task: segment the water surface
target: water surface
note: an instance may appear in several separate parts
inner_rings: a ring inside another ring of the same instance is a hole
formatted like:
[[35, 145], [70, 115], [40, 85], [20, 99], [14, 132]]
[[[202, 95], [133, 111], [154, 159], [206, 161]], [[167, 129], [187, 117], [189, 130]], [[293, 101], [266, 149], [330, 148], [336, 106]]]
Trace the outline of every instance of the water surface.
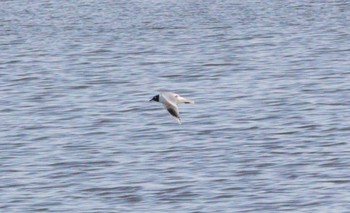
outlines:
[[[314, 2], [306, 1], [200, 1], [169, 0], [87, 1], [0, 1], [0, 212], [252, 212], [348, 212], [350, 208], [350, 124], [350, 23], [350, 5], [345, 1]], [[160, 90], [173, 91], [196, 101], [196, 105], [184, 105], [180, 108], [183, 125], [178, 125], [159, 104], [147, 102]]]

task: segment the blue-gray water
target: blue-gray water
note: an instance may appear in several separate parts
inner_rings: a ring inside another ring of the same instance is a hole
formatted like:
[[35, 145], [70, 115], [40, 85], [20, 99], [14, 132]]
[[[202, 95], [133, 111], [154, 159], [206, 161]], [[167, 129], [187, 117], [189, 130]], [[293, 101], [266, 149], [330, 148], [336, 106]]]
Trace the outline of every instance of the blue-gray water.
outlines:
[[[350, 5], [348, 1], [291, 1], [169, 0], [37, 1], [13, 0], [0, 3], [0, 212], [198, 212], [336, 212], [350, 212]], [[178, 125], [160, 104], [148, 102], [160, 90], [172, 91], [194, 100], [196, 104], [179, 106], [183, 125]]]

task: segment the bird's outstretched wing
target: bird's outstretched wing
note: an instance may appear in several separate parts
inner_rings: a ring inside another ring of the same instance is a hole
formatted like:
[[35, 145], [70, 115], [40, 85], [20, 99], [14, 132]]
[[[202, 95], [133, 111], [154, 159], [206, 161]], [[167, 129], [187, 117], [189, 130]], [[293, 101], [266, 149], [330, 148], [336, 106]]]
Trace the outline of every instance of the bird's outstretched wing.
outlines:
[[176, 105], [168, 104], [164, 104], [164, 106], [166, 109], [179, 124], [181, 124], [181, 122], [179, 114], [178, 107]]
[[180, 103], [190, 104], [194, 104], [194, 101], [180, 96], [180, 95], [174, 93], [168, 92], [163, 92], [165, 93], [161, 93], [162, 97], [168, 102], [174, 105], [176, 105]]
[[194, 101], [180, 96], [178, 96], [177, 99], [178, 102], [181, 103], [190, 104], [194, 104]]

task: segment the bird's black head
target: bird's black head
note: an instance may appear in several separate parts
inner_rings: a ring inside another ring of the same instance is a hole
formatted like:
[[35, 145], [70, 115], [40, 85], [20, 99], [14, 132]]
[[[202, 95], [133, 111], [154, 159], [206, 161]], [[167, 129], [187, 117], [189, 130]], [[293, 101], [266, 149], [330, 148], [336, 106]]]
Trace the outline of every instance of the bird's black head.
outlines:
[[153, 97], [150, 101], [154, 101], [159, 102], [159, 95], [157, 95]]

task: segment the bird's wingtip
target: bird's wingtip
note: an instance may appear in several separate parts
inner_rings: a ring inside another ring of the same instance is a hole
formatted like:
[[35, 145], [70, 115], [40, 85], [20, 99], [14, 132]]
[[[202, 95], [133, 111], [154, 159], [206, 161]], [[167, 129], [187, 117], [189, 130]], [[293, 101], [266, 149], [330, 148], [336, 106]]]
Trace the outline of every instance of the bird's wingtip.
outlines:
[[187, 101], [183, 103], [187, 104], [194, 104], [196, 102], [192, 101]]
[[179, 125], [180, 123], [181, 125], [181, 121], [180, 118], [174, 117], [173, 117]]

